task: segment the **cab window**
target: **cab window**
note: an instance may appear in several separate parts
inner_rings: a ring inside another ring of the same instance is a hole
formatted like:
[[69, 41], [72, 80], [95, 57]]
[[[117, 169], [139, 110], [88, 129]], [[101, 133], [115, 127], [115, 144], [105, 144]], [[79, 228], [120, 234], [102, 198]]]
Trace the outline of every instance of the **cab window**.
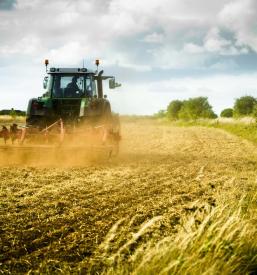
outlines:
[[94, 84], [93, 84], [91, 76], [79, 75], [72, 75], [64, 74], [66, 75], [57, 74], [53, 76], [52, 97], [55, 98], [73, 98], [90, 97], [94, 96], [95, 92]]

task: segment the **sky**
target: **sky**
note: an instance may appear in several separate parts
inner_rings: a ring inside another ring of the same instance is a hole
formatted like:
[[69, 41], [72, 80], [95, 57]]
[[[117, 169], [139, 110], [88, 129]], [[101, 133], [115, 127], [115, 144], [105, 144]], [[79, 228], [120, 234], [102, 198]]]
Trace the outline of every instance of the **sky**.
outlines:
[[202, 96], [207, 97], [217, 115], [225, 108], [232, 107], [236, 98], [246, 95], [257, 96], [257, 0], [140, 0], [136, 1], [116, 0], [0, 0], [0, 109], [12, 108], [26, 110], [28, 99], [42, 95], [42, 82], [45, 72], [44, 59], [49, 59], [51, 67], [80, 67], [84, 63], [90, 69], [95, 69], [94, 60], [100, 58], [101, 66], [107, 75], [115, 75], [117, 82], [122, 83], [122, 87], [114, 90], [105, 90], [114, 111], [123, 114], [149, 115], [166, 108], [171, 100]]

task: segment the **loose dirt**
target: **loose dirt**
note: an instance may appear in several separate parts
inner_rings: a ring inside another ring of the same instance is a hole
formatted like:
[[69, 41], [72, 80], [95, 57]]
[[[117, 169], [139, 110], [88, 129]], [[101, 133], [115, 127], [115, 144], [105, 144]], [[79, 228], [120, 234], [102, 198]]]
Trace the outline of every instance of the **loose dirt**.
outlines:
[[[63, 165], [62, 160], [45, 166], [34, 163], [29, 165], [1, 165], [0, 173], [0, 272], [8, 274], [25, 273], [31, 270], [43, 273], [64, 272], [94, 272], [103, 270], [105, 255], [127, 254], [121, 248], [145, 223], [156, 216], [156, 221], [147, 232], [137, 236], [137, 242], [128, 248], [132, 250], [149, 238], [157, 240], [166, 235], [176, 234], [178, 225], [186, 214], [202, 207], [216, 207], [225, 190], [234, 185], [242, 185], [248, 188], [248, 183], [257, 180], [257, 150], [255, 145], [231, 135], [221, 130], [197, 127], [179, 128], [163, 125], [153, 121], [143, 120], [123, 123], [121, 148], [119, 157], [101, 162], [91, 162]], [[113, 236], [107, 235], [111, 228], [114, 230]], [[72, 155], [73, 160], [77, 155]]]

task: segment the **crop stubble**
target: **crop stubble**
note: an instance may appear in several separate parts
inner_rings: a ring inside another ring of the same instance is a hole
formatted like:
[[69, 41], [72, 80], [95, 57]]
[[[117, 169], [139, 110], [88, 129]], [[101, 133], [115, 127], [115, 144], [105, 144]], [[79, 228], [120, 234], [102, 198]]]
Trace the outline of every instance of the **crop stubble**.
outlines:
[[[31, 271], [46, 272], [94, 272], [103, 270], [109, 263], [105, 261], [109, 256], [126, 258], [129, 253], [149, 239], [156, 241], [167, 235], [176, 235], [177, 227], [188, 213], [200, 208], [215, 207], [226, 193], [226, 190], [236, 185], [242, 185], [248, 188], [248, 183], [256, 180], [257, 161], [256, 147], [249, 143], [220, 130], [197, 127], [179, 128], [162, 125], [155, 122], [145, 120], [124, 123], [122, 127], [122, 146], [120, 156], [104, 163], [87, 163], [83, 165], [58, 167], [58, 164], [38, 167], [36, 163], [30, 166], [1, 166], [0, 171], [0, 268], [0, 272], [13, 274]], [[146, 223], [153, 220], [151, 224]]]

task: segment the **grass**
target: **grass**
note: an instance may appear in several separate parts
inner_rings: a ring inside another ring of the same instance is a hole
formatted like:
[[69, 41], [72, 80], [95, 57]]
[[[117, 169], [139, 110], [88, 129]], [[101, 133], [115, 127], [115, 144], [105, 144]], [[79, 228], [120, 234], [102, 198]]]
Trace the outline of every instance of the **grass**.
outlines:
[[[241, 198], [240, 203], [236, 205], [229, 204], [212, 209], [208, 207], [204, 208], [196, 209], [194, 214], [185, 218], [175, 238], [171, 236], [169, 236], [156, 243], [150, 241], [145, 249], [139, 249], [129, 256], [128, 263], [124, 266], [124, 260], [120, 254], [115, 267], [106, 269], [106, 274], [205, 274], [254, 274], [257, 270], [257, 245], [256, 236], [257, 232], [256, 227], [256, 196], [249, 195]], [[113, 262], [116, 257], [112, 257]]]
[[214, 120], [209, 119], [203, 120], [205, 119], [198, 119], [200, 120], [190, 121], [178, 121], [172, 122], [172, 125], [179, 126], [196, 126], [211, 127], [225, 130], [244, 139], [246, 139], [254, 143], [257, 143], [257, 124], [255, 121], [251, 120], [228, 120], [224, 119]]
[[26, 117], [24, 116], [15, 116], [15, 117], [8, 115], [0, 115], [0, 123], [3, 124], [8, 124], [8, 125], [12, 123], [25, 123], [25, 121]]
[[240, 137], [248, 140], [252, 142], [257, 143], [257, 124], [246, 125], [236, 124], [238, 125], [222, 124], [219, 123], [219, 124], [212, 126], [216, 128], [220, 128], [225, 130]]

